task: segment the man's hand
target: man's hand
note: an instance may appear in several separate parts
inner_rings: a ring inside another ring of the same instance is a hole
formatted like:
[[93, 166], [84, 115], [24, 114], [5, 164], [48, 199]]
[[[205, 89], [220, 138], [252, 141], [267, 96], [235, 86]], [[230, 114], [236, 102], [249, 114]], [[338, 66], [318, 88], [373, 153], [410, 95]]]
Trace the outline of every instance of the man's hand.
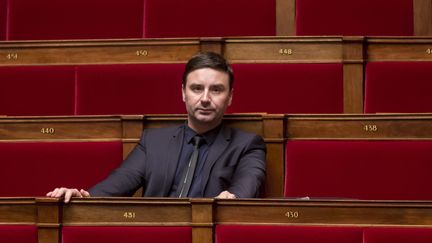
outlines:
[[63, 188], [56, 188], [52, 191], [47, 193], [46, 196], [48, 197], [59, 198], [64, 197], [64, 202], [67, 203], [70, 201], [71, 197], [90, 197], [90, 193], [82, 189], [78, 191], [78, 189], [72, 188], [73, 189], [61, 187]]
[[233, 199], [237, 198], [236, 195], [233, 194], [228, 191], [224, 191], [222, 192], [217, 196], [214, 198], [221, 199]]

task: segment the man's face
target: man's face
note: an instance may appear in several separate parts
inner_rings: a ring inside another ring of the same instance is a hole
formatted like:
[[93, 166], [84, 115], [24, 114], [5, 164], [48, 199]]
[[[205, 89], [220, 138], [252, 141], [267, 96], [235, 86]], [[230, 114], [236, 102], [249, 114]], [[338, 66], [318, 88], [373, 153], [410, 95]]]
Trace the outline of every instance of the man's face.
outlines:
[[220, 123], [227, 108], [231, 103], [232, 99], [232, 91], [229, 87], [229, 77], [226, 73], [209, 68], [201, 68], [193, 71], [189, 73], [186, 79], [186, 87], [183, 87], [182, 92], [183, 100], [185, 103], [188, 114], [188, 121], [191, 128], [198, 126], [202, 127], [207, 126], [211, 129]]

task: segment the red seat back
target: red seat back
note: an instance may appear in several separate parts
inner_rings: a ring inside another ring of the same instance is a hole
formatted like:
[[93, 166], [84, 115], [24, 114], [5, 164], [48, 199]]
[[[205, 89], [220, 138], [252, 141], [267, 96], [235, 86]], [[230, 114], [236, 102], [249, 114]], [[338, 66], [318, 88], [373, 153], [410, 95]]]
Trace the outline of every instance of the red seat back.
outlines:
[[78, 66], [77, 89], [77, 114], [81, 115], [94, 114], [144, 114], [185, 113], [185, 107], [182, 101], [181, 90], [181, 79], [184, 67], [184, 64], [136, 64], [132, 65], [104, 65]]
[[62, 229], [62, 243], [79, 243], [83, 242], [106, 243], [113, 243], [124, 242], [128, 243], [157, 242], [167, 242], [190, 243], [192, 242], [192, 232], [191, 227], [176, 227], [172, 226], [162, 227], [144, 227], [140, 226], [124, 227], [116, 227], [108, 226], [104, 227], [70, 226], [64, 226]]
[[335, 63], [329, 64], [232, 64], [235, 75], [233, 103], [228, 112], [257, 112], [280, 113], [343, 113], [343, 69], [342, 64]]
[[122, 143], [118, 141], [111, 142], [7, 142], [0, 143], [1, 164], [0, 177], [2, 186], [0, 188], [0, 196], [4, 197], [15, 196], [44, 196], [49, 191], [59, 186], [79, 188], [87, 189], [106, 177], [109, 173], [121, 163], [122, 159]]
[[413, 243], [427, 243], [432, 242], [432, 228], [413, 228], [391, 227], [386, 227], [384, 228], [369, 228], [365, 229], [364, 238], [364, 243], [384, 243], [388, 242], [395, 243], [404, 243], [408, 242]]
[[248, 226], [230, 225], [217, 225], [215, 237], [216, 239], [216, 243], [235, 243], [244, 242], [250, 243], [273, 242], [305, 243], [313, 243], [317, 242], [324, 243], [362, 243], [362, 228], [346, 227], [321, 227], [299, 226], [257, 226], [252, 225]]
[[15, 243], [38, 243], [37, 227], [34, 225], [0, 225], [0, 242]]
[[6, 38], [6, 27], [7, 9], [7, 0], [0, 0], [0, 40], [5, 40]]
[[144, 23], [145, 37], [150, 38], [173, 37], [193, 37], [226, 36], [273, 36], [276, 32], [276, 0], [221, 0], [217, 1], [205, 0], [190, 0], [186, 1], [170, 0], [146, 0], [145, 4]]
[[413, 35], [414, 24], [413, 9], [413, 0], [357, 0], [353, 1], [339, 0], [328, 0], [324, 1], [318, 0], [296, 0], [296, 35], [376, 35], [381, 36], [385, 35], [390, 36], [408, 36]]
[[365, 104], [364, 108], [366, 113], [382, 113], [386, 112], [393, 113], [409, 113], [432, 112], [432, 97], [431, 93], [432, 87], [432, 62], [372, 62], [367, 64], [366, 69], [365, 94]]
[[35, 66], [27, 67], [0, 67], [0, 115], [74, 115], [75, 83], [75, 72], [74, 67], [66, 66]]
[[286, 145], [286, 168], [285, 197], [318, 197], [389, 200], [432, 200], [432, 191], [423, 189], [432, 183], [430, 172], [432, 168], [432, 141], [300, 141], [288, 141]]
[[9, 40], [35, 40], [58, 39], [92, 39], [115, 38], [141, 38], [143, 26], [143, 0], [125, 0], [121, 2], [112, 0], [67, 0], [63, 1], [51, 0], [30, 1], [24, 0], [14, 0], [9, 2]]

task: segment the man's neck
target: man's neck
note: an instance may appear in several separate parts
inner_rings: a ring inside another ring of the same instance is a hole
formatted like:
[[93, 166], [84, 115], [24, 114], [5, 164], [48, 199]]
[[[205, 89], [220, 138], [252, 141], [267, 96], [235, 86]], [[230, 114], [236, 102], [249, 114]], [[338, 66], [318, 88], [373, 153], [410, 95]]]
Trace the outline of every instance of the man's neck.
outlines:
[[203, 123], [191, 122], [190, 118], [189, 120], [188, 118], [188, 127], [195, 131], [198, 134], [203, 134], [217, 127], [221, 124], [222, 121], [220, 121], [216, 123]]

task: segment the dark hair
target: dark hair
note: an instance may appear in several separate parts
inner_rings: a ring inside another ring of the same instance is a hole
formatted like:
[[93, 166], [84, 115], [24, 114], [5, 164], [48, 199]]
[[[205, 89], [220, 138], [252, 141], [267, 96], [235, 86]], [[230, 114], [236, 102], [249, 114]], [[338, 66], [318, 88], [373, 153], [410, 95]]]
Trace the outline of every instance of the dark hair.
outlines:
[[209, 68], [226, 73], [229, 77], [229, 88], [232, 89], [233, 85], [234, 77], [233, 72], [229, 64], [224, 57], [216, 53], [212, 52], [202, 52], [195, 55], [190, 59], [186, 65], [183, 75], [182, 80], [183, 87], [186, 87], [186, 83], [188, 74], [198, 69], [205, 68]]

